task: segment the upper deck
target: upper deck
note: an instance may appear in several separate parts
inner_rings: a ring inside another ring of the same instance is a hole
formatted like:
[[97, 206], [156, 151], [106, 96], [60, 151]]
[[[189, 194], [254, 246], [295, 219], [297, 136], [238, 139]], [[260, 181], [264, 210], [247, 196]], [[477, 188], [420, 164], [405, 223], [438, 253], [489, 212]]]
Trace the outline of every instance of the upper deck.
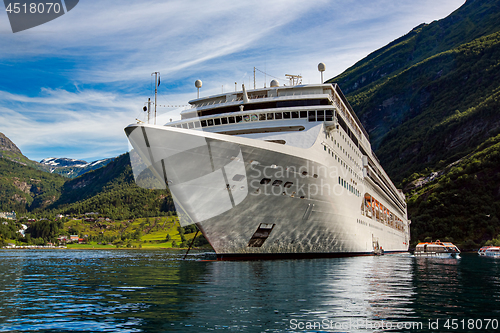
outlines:
[[[262, 117], [261, 113], [276, 112], [294, 112], [318, 110], [323, 111], [331, 110], [341, 115], [344, 121], [358, 137], [363, 135], [368, 142], [369, 140], [368, 134], [347, 101], [337, 84], [311, 84], [307, 85], [285, 86], [240, 91], [210, 96], [189, 101], [191, 108], [183, 111], [181, 115], [181, 120], [165, 124], [169, 126], [192, 128], [207, 127], [213, 125], [220, 116], [240, 116], [243, 124], [246, 115], [251, 122], [255, 118], [266, 121], [268, 117]], [[286, 119], [287, 115], [283, 113], [283, 118], [274, 118], [269, 120]], [[318, 121], [327, 119], [318, 114]], [[192, 127], [188, 125], [194, 120]], [[293, 114], [288, 119], [294, 119]]]

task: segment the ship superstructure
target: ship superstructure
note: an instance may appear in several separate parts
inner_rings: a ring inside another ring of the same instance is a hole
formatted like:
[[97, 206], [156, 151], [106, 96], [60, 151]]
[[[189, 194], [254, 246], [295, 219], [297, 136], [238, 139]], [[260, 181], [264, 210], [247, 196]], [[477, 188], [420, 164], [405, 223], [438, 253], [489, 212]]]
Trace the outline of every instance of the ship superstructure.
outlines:
[[385, 253], [407, 251], [410, 234], [404, 194], [396, 188], [381, 166], [371, 147], [368, 135], [337, 84], [317, 84], [280, 86], [274, 79], [269, 88], [236, 91], [196, 99], [189, 102], [190, 108], [181, 112], [181, 120], [162, 125], [134, 124], [124, 129], [141, 163], [132, 156], [136, 181], [146, 187], [169, 188], [173, 196], [182, 224], [195, 223], [216, 251], [219, 259], [279, 257], [307, 257], [372, 254], [381, 247]]

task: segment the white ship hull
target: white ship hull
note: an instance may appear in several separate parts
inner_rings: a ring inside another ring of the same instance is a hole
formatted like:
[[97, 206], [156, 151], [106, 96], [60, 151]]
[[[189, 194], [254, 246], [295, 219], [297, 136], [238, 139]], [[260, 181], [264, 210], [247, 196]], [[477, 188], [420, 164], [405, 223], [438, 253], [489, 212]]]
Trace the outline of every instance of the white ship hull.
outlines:
[[374, 219], [375, 211], [366, 212], [365, 192], [378, 198], [378, 203], [394, 212], [399, 211], [369, 179], [367, 172], [354, 172], [348, 167], [344, 168], [339, 158], [334, 159], [325, 146], [334, 136], [326, 134], [326, 123], [320, 123], [305, 134], [316, 136], [310, 148], [300, 148], [243, 137], [162, 126], [142, 125], [131, 125], [125, 129], [135, 152], [147, 163], [142, 169], [146, 172], [152, 171], [163, 187], [167, 184], [173, 195], [182, 224], [196, 223], [217, 254], [219, 259], [309, 257], [360, 255], [374, 254], [375, 248], [381, 247], [386, 252], [404, 252], [408, 250], [409, 234], [405, 210], [397, 214], [405, 223], [398, 227], [387, 218]]

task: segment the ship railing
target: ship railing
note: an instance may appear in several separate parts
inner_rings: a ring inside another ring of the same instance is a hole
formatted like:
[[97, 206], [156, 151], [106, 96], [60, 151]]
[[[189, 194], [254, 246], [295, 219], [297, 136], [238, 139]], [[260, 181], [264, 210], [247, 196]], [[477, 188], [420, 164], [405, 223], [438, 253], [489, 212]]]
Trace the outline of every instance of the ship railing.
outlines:
[[[226, 100], [222, 98], [222, 99], [215, 100], [211, 102], [207, 102], [199, 104], [193, 104], [189, 107], [192, 108], [201, 108], [214, 105], [216, 104], [220, 104], [243, 101], [243, 98], [244, 97], [240, 96], [235, 99], [229, 102]], [[303, 92], [299, 93], [293, 92], [295, 93], [278, 96], [274, 96], [277, 97], [298, 96], [312, 95], [316, 95], [319, 93], [315, 92]], [[248, 97], [250, 99], [273, 98], [266, 94], [262, 95], [255, 95], [249, 94]]]

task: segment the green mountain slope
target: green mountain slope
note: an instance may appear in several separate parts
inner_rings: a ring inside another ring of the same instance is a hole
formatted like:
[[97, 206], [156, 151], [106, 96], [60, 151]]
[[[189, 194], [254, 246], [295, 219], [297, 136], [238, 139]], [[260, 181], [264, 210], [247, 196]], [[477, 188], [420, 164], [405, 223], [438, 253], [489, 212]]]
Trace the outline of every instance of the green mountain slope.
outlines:
[[31, 212], [40, 215], [53, 216], [60, 213], [67, 214], [82, 214], [88, 212], [99, 212], [103, 215], [115, 219], [128, 219], [136, 217], [143, 217], [165, 215], [176, 210], [168, 190], [158, 191], [139, 188], [135, 183], [128, 153], [121, 155], [105, 166], [86, 173], [74, 179], [69, 179], [57, 174], [36, 169], [40, 164], [30, 160], [22, 154], [18, 147], [4, 135], [0, 133], [0, 211], [15, 211], [19, 213], [26, 213]]
[[[500, 0], [468, 1], [445, 19], [418, 26], [407, 34], [373, 53], [330, 81], [339, 83], [360, 119], [369, 133], [373, 148], [391, 178], [409, 191], [408, 211], [412, 222], [412, 241], [449, 237], [465, 248], [473, 248], [498, 235], [500, 212], [497, 202], [499, 198], [498, 160], [500, 124], [500, 17]], [[424, 183], [432, 172], [439, 177], [415, 190], [415, 182]]]
[[136, 185], [130, 164], [129, 153], [120, 156], [104, 167], [87, 173], [75, 179], [67, 181], [62, 188], [60, 199], [52, 204], [48, 209], [69, 214], [92, 212], [98, 212], [113, 219], [125, 219], [137, 217], [159, 216], [176, 210], [168, 190], [148, 190], [140, 188]]
[[5, 158], [0, 158], [0, 211], [15, 211], [19, 213], [23, 213], [37, 209], [44, 209], [60, 198], [62, 187], [66, 179], [61, 176], [47, 173]]
[[[370, 55], [330, 81], [339, 83], [369, 133], [374, 148], [389, 174], [397, 181], [429, 165], [419, 166], [423, 163], [435, 163], [454, 152], [443, 153], [444, 140], [456, 142], [448, 148], [460, 150], [463, 143], [472, 141], [476, 144], [494, 134], [496, 120], [481, 132], [494, 132], [475, 138], [478, 131], [472, 128], [469, 135], [456, 139], [451, 130], [446, 137], [441, 133], [440, 141], [434, 138], [434, 132], [427, 132], [436, 125], [457, 116], [479, 106], [487, 97], [495, 98], [499, 80], [499, 44], [500, 0], [484, 1], [469, 1], [445, 19], [417, 27], [408, 34]], [[425, 148], [430, 147], [440, 147], [429, 153]]]
[[408, 201], [409, 213], [413, 216], [412, 231], [412, 244], [425, 240], [436, 239], [455, 241], [460, 248], [468, 250], [476, 248], [498, 235], [500, 230], [500, 134], [483, 143], [472, 153], [458, 162], [432, 181], [419, 188], [412, 190], [408, 195]]

